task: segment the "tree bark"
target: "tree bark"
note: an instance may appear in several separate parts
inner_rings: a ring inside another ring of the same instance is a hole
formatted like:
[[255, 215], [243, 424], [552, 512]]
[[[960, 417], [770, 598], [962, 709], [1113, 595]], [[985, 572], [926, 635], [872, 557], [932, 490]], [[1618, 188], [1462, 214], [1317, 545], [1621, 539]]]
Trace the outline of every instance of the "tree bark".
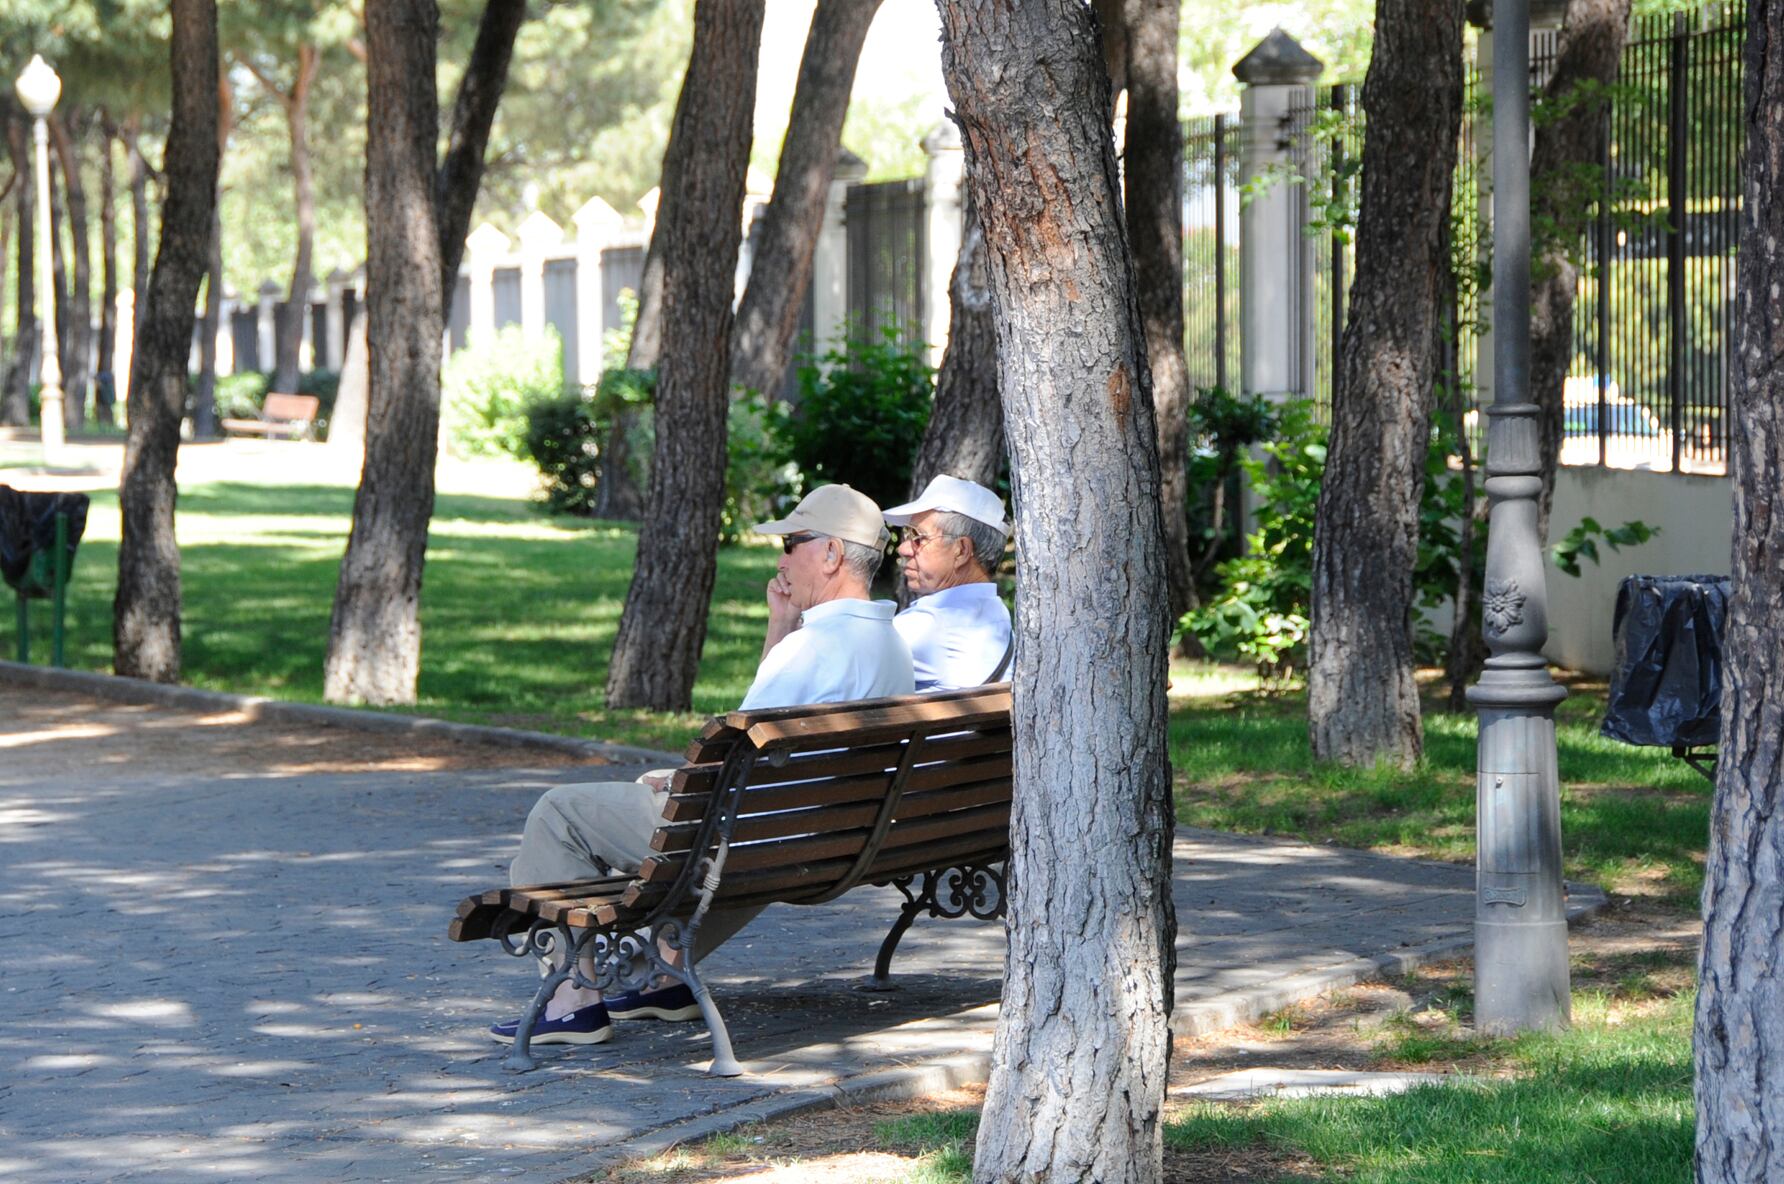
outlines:
[[1146, 335], [1158, 429], [1166, 567], [1173, 620], [1189, 610], [1193, 597], [1188, 516], [1189, 384], [1184, 352], [1182, 230], [1183, 137], [1178, 115], [1179, 0], [1126, 0], [1126, 72], [1128, 99], [1125, 139], [1126, 225], [1133, 255], [1138, 299]]
[[[90, 236], [86, 192], [81, 173], [78, 134], [83, 125], [81, 113], [72, 110], [53, 115], [48, 124], [65, 194], [70, 242], [71, 281], [67, 290], [66, 317], [59, 317], [60, 338], [59, 343], [64, 382], [66, 427], [71, 431], [83, 428], [92, 382], [93, 336], [92, 332]], [[70, 134], [69, 124], [75, 124], [76, 134]]]
[[697, 0], [693, 47], [664, 164], [661, 202], [652, 250], [661, 255], [663, 348], [658, 367], [654, 454], [636, 565], [614, 646], [606, 688], [609, 706], [688, 710], [706, 630], [723, 502], [734, 272], [741, 233], [740, 218], [751, 139], [763, 0]]
[[842, 130], [861, 48], [881, 0], [820, 0], [811, 20], [773, 190], [752, 256], [750, 278], [738, 310], [733, 337], [732, 386], [777, 394], [786, 371], [812, 269], [813, 258], [840, 147]]
[[150, 282], [150, 244], [154, 231], [148, 191], [150, 170], [137, 141], [139, 130], [134, 119], [126, 127], [126, 139], [131, 167], [130, 181], [132, 205], [133, 249], [132, 290], [133, 294], [133, 322], [132, 371], [137, 350], [140, 346], [142, 330], [147, 308]]
[[16, 276], [16, 331], [11, 358], [5, 377], [5, 389], [0, 394], [0, 423], [12, 426], [27, 426], [30, 422], [29, 389], [33, 356], [37, 348], [38, 330], [36, 314], [34, 230], [35, 222], [35, 187], [31, 180], [27, 134], [28, 120], [9, 114], [5, 121], [9, 152], [17, 175], [24, 180], [16, 189], [20, 247]]
[[[193, 434], [196, 439], [210, 439], [217, 434], [215, 395], [217, 372], [217, 343], [222, 313], [223, 272], [221, 206], [220, 184], [216, 208], [213, 216], [207, 257], [205, 297], [199, 332], [199, 369], [194, 397]], [[219, 168], [233, 130], [233, 88], [226, 72], [220, 76], [218, 96], [218, 138]], [[280, 387], [275, 383], [273, 389], [290, 391], [292, 387]]]
[[331, 702], [413, 703], [420, 664], [419, 604], [432, 508], [439, 428], [441, 343], [450, 291], [483, 167], [483, 153], [501, 94], [515, 34], [524, 15], [524, 0], [492, 0], [486, 7], [455, 105], [445, 158], [435, 166], [440, 113], [434, 79], [439, 16], [433, 0], [394, 0], [367, 8], [368, 140], [366, 182], [368, 244], [365, 334], [368, 346], [365, 460], [335, 598], [324, 670], [324, 694]]
[[173, 105], [163, 164], [167, 185], [159, 245], [146, 303], [138, 306], [139, 339], [133, 358], [128, 407], [129, 423], [120, 491], [121, 531], [118, 586], [114, 606], [114, 663], [117, 674], [165, 682], [177, 681], [180, 674], [180, 558], [174, 535], [175, 473], [198, 286], [205, 270], [209, 233], [215, 206], [218, 167], [217, 136], [218, 41], [216, 0], [172, 0], [171, 66]]
[[1011, 5], [992, 0], [941, 0], [944, 74], [963, 134], [968, 180], [988, 243], [1005, 422], [1009, 427], [1018, 542], [1017, 644], [1014, 673], [1015, 781], [1009, 871], [1009, 943], [1002, 1005], [974, 1170], [977, 1181], [1158, 1181], [1162, 1176], [1160, 1112], [1167, 1074], [1175, 928], [1168, 873], [1171, 838], [1165, 692], [1169, 626], [1155, 426], [1144, 332], [1121, 219], [1118, 171], [1109, 130], [1110, 90], [1089, 9], [1067, 0]]
[[1461, 5], [1451, 0], [1377, 0], [1375, 48], [1364, 84], [1365, 136], [1355, 272], [1341, 352], [1341, 378], [1316, 514], [1308, 687], [1311, 744], [1316, 758], [1363, 766], [1381, 760], [1408, 768], [1421, 757], [1422, 731], [1412, 652], [1413, 574], [1417, 558], [1419, 511], [1433, 405], [1438, 305], [1448, 261], [1445, 245], [1461, 106]]
[[1577, 252], [1594, 203], [1605, 200], [1609, 178], [1601, 175], [1606, 132], [1604, 88], [1616, 82], [1630, 18], [1630, 0], [1571, 0], [1553, 74], [1544, 90], [1543, 102], [1559, 114], [1537, 124], [1531, 161], [1532, 225], [1536, 230], [1531, 302], [1530, 397], [1541, 408], [1539, 441], [1543, 482], [1538, 504], [1538, 534], [1545, 542], [1564, 427], [1564, 385], [1573, 355], [1573, 314], [1580, 273]]
[[911, 491], [913, 499], [936, 475], [949, 474], [993, 488], [1005, 460], [1003, 411], [998, 389], [995, 326], [985, 235], [970, 193], [964, 195], [966, 208], [960, 252], [949, 284], [950, 308], [949, 338], [938, 375], [932, 413], [913, 465]]
[[114, 362], [117, 333], [117, 305], [118, 285], [117, 254], [118, 243], [113, 148], [117, 133], [115, 125], [107, 118], [102, 121], [101, 187], [100, 193], [102, 299], [95, 385], [95, 421], [108, 427], [114, 424], [115, 379]]
[[1720, 739], [1703, 902], [1705, 920], [1693, 1041], [1696, 1073], [1696, 1179], [1703, 1184], [1759, 1184], [1784, 1178], [1784, 1082], [1773, 1068], [1784, 1054], [1784, 982], [1779, 976], [1777, 953], [1784, 936], [1784, 810], [1784, 650], [1777, 640], [1784, 635], [1784, 354], [1784, 94], [1784, 7], [1776, 0], [1754, 0], [1748, 7], [1744, 92], [1745, 143], [1729, 399], [1734, 422], [1729, 438], [1733, 500], [1732, 590], [1725, 630]]
[[286, 301], [275, 326], [275, 367], [269, 390], [288, 393], [297, 391], [300, 378], [300, 355], [312, 281], [312, 260], [315, 229], [314, 194], [308, 134], [308, 100], [321, 60], [315, 45], [298, 45], [295, 77], [290, 92], [273, 91], [286, 112], [297, 233], [293, 269]]

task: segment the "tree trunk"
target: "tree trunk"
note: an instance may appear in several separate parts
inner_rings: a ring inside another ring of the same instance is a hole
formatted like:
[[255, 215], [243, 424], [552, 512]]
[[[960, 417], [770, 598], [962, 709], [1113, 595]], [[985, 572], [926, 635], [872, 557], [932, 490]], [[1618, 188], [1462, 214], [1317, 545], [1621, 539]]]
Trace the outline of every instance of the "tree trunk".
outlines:
[[278, 96], [284, 108], [288, 126], [297, 233], [294, 263], [287, 299], [275, 325], [275, 367], [269, 390], [288, 393], [297, 391], [300, 378], [300, 354], [312, 283], [312, 258], [315, 229], [314, 196], [308, 134], [308, 102], [321, 57], [313, 45], [299, 45], [296, 74], [290, 93]]
[[59, 343], [64, 379], [66, 425], [71, 432], [83, 428], [92, 384], [93, 335], [92, 330], [90, 237], [86, 193], [81, 173], [79, 142], [68, 130], [71, 122], [79, 135], [82, 116], [73, 110], [53, 116], [48, 122], [66, 198], [70, 244], [72, 282], [68, 289], [67, 314]]
[[363, 463], [368, 405], [369, 368], [365, 310], [356, 307], [350, 321], [343, 326], [345, 340], [340, 378], [335, 403], [329, 421], [326, 441], [330, 448], [356, 452]]
[[636, 565], [613, 650], [605, 695], [610, 706], [687, 711], [705, 636], [723, 501], [733, 290], [764, 7], [763, 0], [696, 0], [693, 47], [663, 168], [662, 198], [652, 247], [662, 260], [662, 352], [658, 366], [654, 448], [644, 524], [640, 530]]
[[1422, 733], [1412, 650], [1413, 572], [1417, 559], [1419, 512], [1432, 411], [1439, 298], [1448, 262], [1444, 248], [1461, 107], [1461, 6], [1450, 0], [1377, 0], [1375, 48], [1364, 84], [1365, 137], [1355, 272], [1341, 352], [1341, 377], [1316, 515], [1308, 692], [1312, 747], [1316, 758], [1363, 766], [1382, 760], [1408, 768], [1421, 757]]
[[1773, 1068], [1784, 1054], [1784, 982], [1777, 972], [1777, 953], [1784, 936], [1784, 808], [1784, 647], [1784, 566], [1784, 314], [1784, 54], [1784, 7], [1775, 0], [1754, 0], [1748, 7], [1744, 94], [1745, 144], [1729, 398], [1734, 424], [1729, 436], [1733, 498], [1732, 593], [1725, 630], [1720, 740], [1703, 898], [1704, 916], [1693, 1045], [1696, 1074], [1696, 1179], [1703, 1184], [1760, 1184], [1784, 1178], [1784, 1082]]
[[480, 20], [478, 35], [455, 102], [446, 155], [435, 167], [439, 122], [435, 78], [438, 11], [432, 0], [397, 0], [368, 8], [367, 296], [363, 317], [368, 348], [365, 456], [351, 531], [336, 592], [324, 669], [325, 695], [331, 702], [413, 703], [420, 663], [419, 601], [432, 508], [439, 428], [441, 344], [450, 289], [483, 169], [483, 152], [505, 82], [514, 36], [524, 15], [524, 0], [490, 0]]
[[820, 0], [812, 17], [771, 198], [752, 257], [750, 279], [737, 312], [731, 370], [731, 385], [772, 394], [778, 392], [786, 371], [812, 269], [812, 262], [840, 146], [840, 138], [861, 48], [881, 0]]
[[117, 256], [117, 230], [113, 146], [118, 132], [108, 117], [102, 123], [101, 186], [100, 195], [102, 296], [95, 390], [95, 418], [97, 423], [108, 427], [114, 425], [115, 380], [114, 362], [117, 333], [117, 301], [118, 289]]
[[8, 145], [15, 171], [22, 181], [16, 189], [20, 247], [17, 264], [16, 332], [10, 361], [6, 372], [4, 391], [0, 391], [0, 422], [10, 426], [27, 426], [30, 422], [29, 392], [33, 357], [37, 347], [38, 329], [35, 311], [35, 188], [32, 179], [27, 119], [10, 117], [5, 120]]
[[198, 286], [205, 270], [218, 173], [217, 130], [218, 45], [216, 0], [172, 0], [171, 58], [173, 105], [163, 165], [167, 183], [159, 246], [146, 302], [138, 306], [139, 343], [133, 359], [128, 408], [129, 427], [120, 491], [122, 534], [119, 550], [119, 578], [114, 608], [115, 673], [162, 682], [178, 681], [180, 670], [180, 558], [174, 535], [175, 473]]
[[1128, 100], [1125, 140], [1126, 224], [1133, 255], [1138, 299], [1145, 330], [1159, 436], [1160, 484], [1170, 609], [1174, 620], [1190, 609], [1193, 594], [1187, 509], [1189, 446], [1188, 412], [1189, 383], [1184, 352], [1182, 234], [1183, 137], [1178, 115], [1179, 0], [1126, 0], [1126, 77]]
[[[213, 438], [217, 433], [215, 398], [218, 335], [221, 327], [223, 279], [221, 193], [219, 184], [217, 208], [213, 215], [207, 260], [205, 298], [199, 333], [199, 370], [194, 397], [193, 436], [200, 440]], [[218, 141], [219, 163], [226, 152], [233, 129], [233, 88], [225, 72], [220, 78], [218, 97]]]
[[139, 130], [133, 119], [126, 127], [126, 139], [131, 167], [130, 181], [132, 206], [133, 248], [132, 288], [133, 296], [133, 320], [132, 373], [135, 369], [134, 360], [141, 342], [142, 330], [147, 311], [150, 277], [150, 243], [154, 232], [148, 192], [150, 170], [137, 141]]
[[1554, 71], [1542, 96], [1553, 115], [1537, 123], [1531, 162], [1532, 226], [1541, 231], [1535, 242], [1531, 305], [1530, 397], [1541, 409], [1539, 442], [1543, 482], [1538, 505], [1538, 536], [1546, 541], [1564, 424], [1564, 384], [1573, 354], [1573, 316], [1580, 271], [1576, 256], [1594, 204], [1605, 200], [1609, 179], [1601, 174], [1606, 132], [1606, 89], [1617, 79], [1630, 17], [1630, 0], [1570, 0]]
[[964, 196], [966, 208], [960, 252], [949, 284], [950, 312], [949, 338], [938, 375], [932, 413], [912, 468], [911, 497], [915, 497], [936, 475], [949, 474], [993, 488], [1005, 461], [1003, 412], [999, 397], [994, 316], [985, 235], [969, 192]]
[[1018, 636], [1014, 674], [1015, 783], [1008, 885], [1009, 941], [1002, 1006], [973, 1175], [977, 1181], [1158, 1181], [1162, 1176], [1160, 1111], [1167, 1077], [1175, 928], [1168, 873], [1173, 828], [1165, 741], [1168, 622], [1156, 435], [1142, 323], [1121, 220], [1118, 172], [1109, 131], [1110, 91], [1090, 12], [1071, 0], [1010, 5], [993, 0], [941, 0], [944, 76], [962, 128], [968, 180], [987, 240], [1005, 421], [1009, 427], [1018, 542]]

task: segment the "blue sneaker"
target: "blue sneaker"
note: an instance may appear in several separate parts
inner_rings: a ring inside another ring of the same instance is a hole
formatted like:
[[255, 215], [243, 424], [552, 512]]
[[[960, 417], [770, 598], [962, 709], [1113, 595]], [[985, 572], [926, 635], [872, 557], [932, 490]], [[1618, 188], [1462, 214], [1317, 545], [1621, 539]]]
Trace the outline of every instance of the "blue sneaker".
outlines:
[[654, 1019], [676, 1022], [694, 1020], [701, 1016], [700, 1008], [690, 988], [683, 984], [678, 983], [669, 987], [650, 991], [635, 991], [609, 997], [605, 1004], [608, 1012], [614, 1019]]
[[[594, 1003], [550, 1021], [542, 1017], [535, 1021], [530, 1040], [533, 1045], [561, 1044], [586, 1045], [602, 1043], [612, 1038], [613, 1030], [607, 1007], [600, 1003]], [[504, 1044], [513, 1044], [520, 1021], [516, 1019], [491, 1025], [488, 1030], [493, 1039]]]

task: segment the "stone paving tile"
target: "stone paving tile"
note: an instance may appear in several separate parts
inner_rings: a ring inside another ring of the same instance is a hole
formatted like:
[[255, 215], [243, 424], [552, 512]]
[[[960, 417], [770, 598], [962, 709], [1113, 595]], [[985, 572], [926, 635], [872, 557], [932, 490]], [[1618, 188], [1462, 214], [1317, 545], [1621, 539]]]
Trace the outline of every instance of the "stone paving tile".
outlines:
[[[556, 1181], [570, 1162], [655, 1129], [903, 1061], [988, 1047], [1004, 947], [999, 926], [923, 921], [905, 938], [897, 965], [902, 990], [882, 995], [858, 990], [900, 898], [865, 888], [830, 906], [774, 906], [707, 964], [749, 1076], [719, 1081], [701, 1073], [709, 1049], [700, 1025], [632, 1024], [599, 1049], [539, 1050], [544, 1067], [526, 1076], [507, 1073], [483, 1026], [517, 1011], [534, 976], [490, 943], [447, 942], [444, 928], [459, 897], [502, 880], [527, 808], [545, 786], [588, 778], [579, 769], [169, 778], [123, 764], [83, 770], [76, 762], [61, 776], [0, 770], [0, 892], [9, 902], [0, 944], [0, 1181], [378, 1181], [440, 1176], [469, 1180]], [[1191, 1001], [1465, 931], [1472, 918], [1472, 871], [1321, 848], [1184, 831], [1179, 837], [1176, 887], [1182, 927], [1179, 1001]]]

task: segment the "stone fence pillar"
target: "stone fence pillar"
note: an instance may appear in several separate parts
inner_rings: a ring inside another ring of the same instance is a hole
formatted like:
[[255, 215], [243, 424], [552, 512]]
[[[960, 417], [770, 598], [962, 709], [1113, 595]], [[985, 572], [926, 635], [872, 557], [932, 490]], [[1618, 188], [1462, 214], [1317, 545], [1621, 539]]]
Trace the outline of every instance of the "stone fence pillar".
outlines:
[[603, 253], [610, 242], [623, 227], [623, 219], [613, 207], [598, 196], [589, 199], [572, 217], [576, 236], [577, 346], [578, 374], [565, 378], [586, 386], [597, 382], [604, 365], [605, 333], [611, 326], [605, 325], [605, 291]]
[[928, 347], [930, 364], [940, 370], [950, 330], [950, 280], [959, 255], [964, 226], [964, 153], [958, 129], [952, 120], [944, 120], [921, 142], [928, 159], [925, 175], [925, 247], [922, 276], [924, 307], [924, 339]]
[[811, 281], [813, 304], [813, 352], [820, 353], [838, 343], [845, 333], [848, 310], [848, 243], [844, 215], [847, 189], [865, 179], [867, 164], [846, 148], [840, 150], [826, 202], [823, 222], [815, 248]]

